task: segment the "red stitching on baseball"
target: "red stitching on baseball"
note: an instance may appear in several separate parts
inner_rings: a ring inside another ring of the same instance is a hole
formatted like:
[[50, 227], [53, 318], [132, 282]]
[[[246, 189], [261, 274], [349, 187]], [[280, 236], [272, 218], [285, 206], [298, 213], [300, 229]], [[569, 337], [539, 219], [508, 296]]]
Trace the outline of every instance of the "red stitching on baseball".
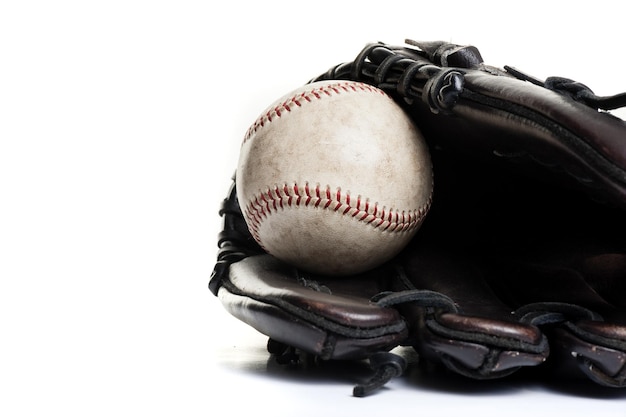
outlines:
[[365, 208], [361, 209], [362, 198], [360, 195], [356, 200], [356, 206], [350, 206], [350, 193], [343, 193], [346, 201], [341, 201], [342, 194], [339, 187], [334, 193], [329, 186], [322, 188], [318, 183], [313, 190], [308, 182], [302, 187], [295, 183], [291, 185], [275, 186], [251, 198], [249, 203], [244, 211], [251, 232], [257, 241], [260, 242], [259, 229], [263, 219], [280, 210], [298, 206], [308, 206], [336, 211], [343, 215], [348, 215], [383, 231], [400, 232], [408, 231], [418, 227], [429, 209], [432, 202], [432, 194], [423, 206], [409, 212], [404, 211], [380, 208], [377, 203], [370, 204], [369, 200], [365, 198]]
[[325, 97], [343, 93], [358, 92], [366, 92], [379, 94], [387, 96], [385, 92], [379, 89], [363, 83], [348, 81], [338, 81], [337, 83], [329, 84], [315, 87], [310, 90], [302, 92], [286, 100], [281, 104], [269, 110], [255, 121], [250, 127], [244, 136], [243, 143], [250, 139], [255, 132], [264, 127], [267, 123], [271, 123], [274, 119], [284, 116], [283, 111], [288, 113], [297, 109], [290, 107], [289, 103], [294, 103], [298, 108], [305, 104], [300, 101], [304, 100], [309, 103], [315, 100], [323, 99]]

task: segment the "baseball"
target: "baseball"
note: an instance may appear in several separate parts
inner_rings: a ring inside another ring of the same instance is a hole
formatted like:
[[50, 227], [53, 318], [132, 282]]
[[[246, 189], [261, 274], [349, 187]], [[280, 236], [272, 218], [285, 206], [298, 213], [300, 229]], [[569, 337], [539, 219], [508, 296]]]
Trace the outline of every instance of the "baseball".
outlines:
[[352, 275], [371, 269], [392, 258], [405, 247], [420, 227], [430, 207], [433, 189], [433, 178], [429, 152], [422, 136], [400, 106], [381, 90], [363, 83], [347, 81], [326, 81], [308, 84], [288, 94], [267, 108], [248, 130], [242, 143], [236, 177], [237, 196], [248, 227], [255, 240], [270, 254], [305, 271], [327, 275]]

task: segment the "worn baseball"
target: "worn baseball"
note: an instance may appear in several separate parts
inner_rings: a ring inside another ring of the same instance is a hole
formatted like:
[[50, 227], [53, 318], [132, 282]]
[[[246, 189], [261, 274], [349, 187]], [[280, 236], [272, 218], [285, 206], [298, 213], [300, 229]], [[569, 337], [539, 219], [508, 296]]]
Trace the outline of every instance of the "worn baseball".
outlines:
[[255, 240], [270, 254], [305, 271], [327, 275], [351, 275], [371, 269], [392, 258], [404, 248], [420, 227], [430, 207], [433, 189], [433, 174], [428, 149], [422, 136], [400, 106], [381, 90], [363, 83], [346, 81], [326, 81], [308, 84], [283, 97], [267, 108], [248, 130], [242, 143], [236, 176], [237, 196], [248, 227]]

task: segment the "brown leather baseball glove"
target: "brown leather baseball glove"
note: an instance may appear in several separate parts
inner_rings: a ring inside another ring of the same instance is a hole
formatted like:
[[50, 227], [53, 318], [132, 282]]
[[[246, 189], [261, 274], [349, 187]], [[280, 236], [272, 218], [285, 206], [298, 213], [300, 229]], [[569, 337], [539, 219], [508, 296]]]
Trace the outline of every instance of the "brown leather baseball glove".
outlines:
[[355, 60], [334, 67], [311, 81], [335, 79], [362, 81], [384, 90], [404, 107], [428, 142], [434, 167], [435, 191], [430, 213], [411, 244], [394, 260], [358, 276], [340, 278], [310, 275], [263, 252], [248, 232], [233, 189], [220, 210], [224, 221], [217, 262], [209, 286], [229, 312], [269, 337], [268, 350], [281, 362], [297, 361], [304, 354], [326, 361], [368, 359], [375, 370], [370, 380], [359, 382], [353, 393], [362, 397], [402, 373], [407, 361], [391, 350], [399, 346], [413, 346], [423, 362], [440, 364], [452, 371], [474, 379], [501, 378], [523, 368], [548, 370], [557, 375], [581, 375], [607, 387], [626, 387], [626, 124], [607, 111], [626, 105], [626, 94], [599, 98], [587, 86], [558, 76], [541, 81], [508, 66], [503, 69], [486, 66], [477, 48], [440, 42], [411, 42], [397, 47], [378, 43], [365, 46]]

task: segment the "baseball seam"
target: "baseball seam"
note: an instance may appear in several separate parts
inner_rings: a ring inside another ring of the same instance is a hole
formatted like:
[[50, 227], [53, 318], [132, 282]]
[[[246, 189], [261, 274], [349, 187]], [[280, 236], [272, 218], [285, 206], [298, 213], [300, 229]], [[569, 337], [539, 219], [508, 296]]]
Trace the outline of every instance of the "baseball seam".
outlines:
[[432, 192], [425, 204], [420, 208], [408, 211], [393, 209], [387, 209], [361, 196], [353, 197], [348, 193], [342, 193], [340, 187], [333, 191], [328, 185], [324, 188], [318, 184], [311, 188], [308, 182], [302, 187], [295, 183], [291, 185], [275, 186], [250, 198], [249, 202], [244, 211], [250, 231], [257, 242], [262, 245], [259, 233], [259, 229], [264, 219], [273, 213], [287, 208], [304, 207], [310, 207], [333, 211], [345, 216], [349, 216], [357, 220], [382, 231], [397, 233], [410, 231], [419, 226], [428, 212], [432, 202]]
[[257, 131], [278, 118], [305, 104], [331, 96], [344, 93], [361, 92], [375, 93], [388, 96], [384, 91], [364, 83], [356, 82], [349, 82], [345, 81], [321, 86], [299, 93], [288, 98], [281, 103], [269, 109], [252, 124], [244, 136], [243, 143], [249, 140]]

